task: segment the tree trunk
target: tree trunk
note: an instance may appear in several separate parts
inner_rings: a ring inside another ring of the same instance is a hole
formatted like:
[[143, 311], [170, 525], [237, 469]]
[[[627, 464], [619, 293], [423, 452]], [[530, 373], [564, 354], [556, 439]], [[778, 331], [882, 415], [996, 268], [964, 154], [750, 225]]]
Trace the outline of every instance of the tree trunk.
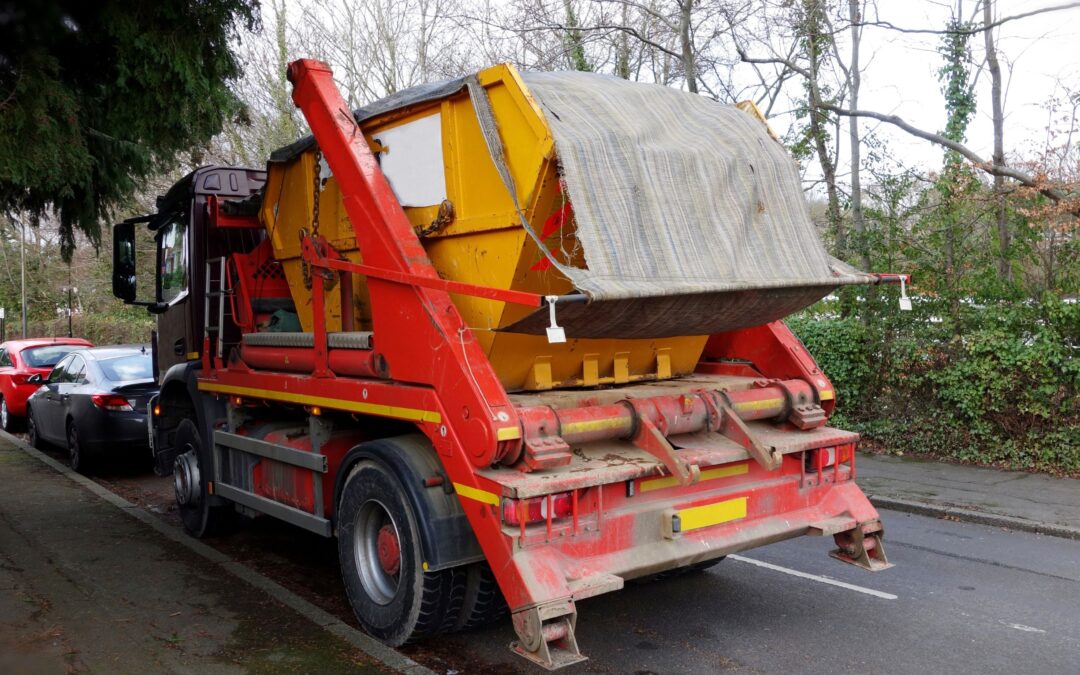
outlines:
[[[627, 32], [623, 31], [619, 31], [616, 40], [616, 54], [615, 75], [620, 78], [630, 80], [630, 55], [629, 36]], [[622, 12], [622, 26], [629, 26], [629, 6], [623, 5], [621, 10]]]
[[[858, 117], [849, 117], [849, 142], [851, 150], [851, 205], [852, 223], [859, 240], [860, 261], [864, 271], [869, 271], [871, 265], [868, 244], [865, 240], [865, 222], [862, 203], [861, 180], [861, 145]], [[858, 100], [861, 81], [860, 63], [861, 21], [860, 0], [849, 0], [849, 18], [851, 25], [851, 61], [849, 65], [849, 85], [851, 108], [858, 109]]]
[[827, 212], [829, 224], [834, 230], [836, 255], [842, 257], [846, 248], [846, 234], [840, 212], [838, 191], [836, 184], [836, 170], [834, 160], [829, 154], [826, 142], [824, 125], [827, 118], [827, 113], [822, 105], [818, 77], [819, 66], [822, 58], [821, 42], [824, 38], [822, 31], [821, 11], [824, 11], [819, 0], [804, 0], [804, 27], [808, 48], [809, 73], [808, 71], [809, 99], [808, 104], [810, 129], [826, 186], [827, 196]]
[[689, 93], [698, 93], [696, 66], [696, 61], [691, 33], [691, 22], [694, 0], [683, 0], [680, 4], [679, 31], [681, 50], [681, 61]]
[[[992, 113], [994, 144], [992, 159], [995, 169], [1004, 165], [1004, 117], [1002, 95], [1002, 76], [991, 26], [993, 19], [993, 0], [983, 0], [984, 37], [988, 69], [991, 77]], [[995, 173], [993, 186], [995, 205], [995, 213], [999, 250], [998, 268], [1001, 278], [1008, 283], [1012, 277], [1009, 251], [1011, 238], [1006, 215], [1006, 198], [1004, 190], [1004, 177]]]

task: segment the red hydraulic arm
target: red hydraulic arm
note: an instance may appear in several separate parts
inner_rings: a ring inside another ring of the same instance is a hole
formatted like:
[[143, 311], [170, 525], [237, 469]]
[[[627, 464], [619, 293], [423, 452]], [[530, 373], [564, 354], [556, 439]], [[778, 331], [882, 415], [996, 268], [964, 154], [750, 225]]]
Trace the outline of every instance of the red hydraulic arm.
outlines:
[[433, 386], [446, 412], [432, 439], [442, 454], [447, 455], [468, 449], [468, 459], [476, 466], [488, 466], [508, 450], [520, 444], [520, 429], [514, 409], [488, 361], [446, 291], [408, 282], [409, 276], [441, 281], [370, 149], [364, 135], [334, 83], [330, 68], [322, 62], [304, 59], [289, 64], [288, 79], [293, 85], [293, 101], [302, 111], [340, 187], [347, 212], [366, 266], [388, 272], [367, 277], [378, 350], [393, 380]]
[[[293, 101], [302, 111], [336, 179], [367, 270], [341, 269], [350, 273], [376, 272], [366, 274], [377, 355], [388, 364], [383, 375], [395, 383], [386, 387], [401, 392], [415, 388], [396, 384], [413, 383], [432, 387], [441, 412], [438, 422], [419, 425], [436, 447], [470, 523], [512, 611], [548, 599], [536, 597], [522, 575], [526, 572], [513, 559], [512, 541], [502, 534], [496, 486], [477, 475], [475, 468], [492, 466], [503, 455], [519, 453], [522, 441], [518, 415], [489, 362], [445, 290], [433, 287], [441, 281], [370, 149], [361, 130], [334, 83], [328, 65], [315, 60], [298, 60], [289, 65], [288, 78], [293, 85]], [[311, 249], [323, 249], [322, 241], [304, 241], [310, 259], [332, 260], [333, 254], [326, 250], [313, 257]], [[313, 275], [314, 305], [319, 305], [320, 275]], [[335, 379], [327, 378], [324, 386], [333, 388]], [[432, 284], [415, 282], [417, 277], [431, 280]]]

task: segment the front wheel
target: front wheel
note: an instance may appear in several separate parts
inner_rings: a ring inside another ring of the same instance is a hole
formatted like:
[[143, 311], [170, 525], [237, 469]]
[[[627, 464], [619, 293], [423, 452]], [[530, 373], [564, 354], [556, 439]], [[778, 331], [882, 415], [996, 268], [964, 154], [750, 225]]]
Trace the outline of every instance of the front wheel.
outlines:
[[202, 538], [222, 533], [227, 527], [234, 512], [230, 506], [215, 506], [210, 503], [211, 499], [206, 482], [211, 479], [209, 454], [194, 423], [185, 419], [178, 425], [174, 438], [174, 446], [177, 452], [173, 470], [175, 494], [179, 512], [185, 528], [193, 537]]
[[364, 630], [391, 646], [398, 646], [452, 629], [461, 609], [463, 594], [457, 570], [425, 571], [415, 514], [397, 478], [381, 464], [371, 461], [362, 461], [353, 468], [344, 487], [338, 511], [338, 538], [339, 560], [348, 598], [358, 620]]

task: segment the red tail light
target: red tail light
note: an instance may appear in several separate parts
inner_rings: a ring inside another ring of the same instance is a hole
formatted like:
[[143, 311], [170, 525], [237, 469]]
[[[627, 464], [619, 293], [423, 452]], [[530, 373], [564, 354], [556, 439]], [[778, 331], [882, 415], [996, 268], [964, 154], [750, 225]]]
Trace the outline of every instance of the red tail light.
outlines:
[[106, 410], [115, 411], [132, 411], [133, 409], [127, 399], [122, 396], [115, 394], [96, 394], [91, 396], [92, 402], [98, 407]]
[[552, 520], [569, 517], [572, 513], [572, 500], [571, 493], [562, 493], [553, 495], [520, 500], [505, 499], [502, 506], [504, 524], [515, 526], [522, 523], [529, 524], [547, 520], [549, 507], [551, 511]]

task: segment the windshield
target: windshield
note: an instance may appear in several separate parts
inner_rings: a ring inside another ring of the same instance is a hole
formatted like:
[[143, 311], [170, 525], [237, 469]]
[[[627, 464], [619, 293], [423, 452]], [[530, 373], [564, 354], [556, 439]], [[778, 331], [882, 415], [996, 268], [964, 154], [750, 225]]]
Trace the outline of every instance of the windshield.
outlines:
[[28, 367], [42, 368], [55, 366], [62, 358], [73, 351], [84, 349], [87, 347], [76, 345], [50, 345], [26, 349], [20, 352], [21, 357]]
[[150, 354], [139, 354], [117, 357], [97, 361], [107, 379], [114, 381], [124, 381], [148, 379], [153, 378]]
[[160, 270], [161, 300], [167, 303], [171, 302], [180, 296], [187, 288], [187, 252], [186, 223], [181, 215], [160, 229]]

